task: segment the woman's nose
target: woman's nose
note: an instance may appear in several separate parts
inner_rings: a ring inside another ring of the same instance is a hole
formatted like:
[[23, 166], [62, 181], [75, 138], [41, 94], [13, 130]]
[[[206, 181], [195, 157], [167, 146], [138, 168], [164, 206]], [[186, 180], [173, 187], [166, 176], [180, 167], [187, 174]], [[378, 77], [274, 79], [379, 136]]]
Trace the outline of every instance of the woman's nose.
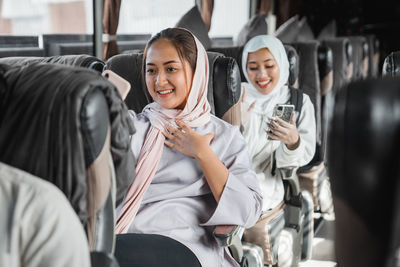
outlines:
[[162, 71], [160, 71], [157, 76], [156, 79], [156, 85], [161, 86], [165, 85], [167, 83], [167, 79], [165, 73]]
[[257, 73], [257, 78], [259, 78], [268, 77], [268, 73], [266, 69], [264, 68], [260, 68], [260, 69]]

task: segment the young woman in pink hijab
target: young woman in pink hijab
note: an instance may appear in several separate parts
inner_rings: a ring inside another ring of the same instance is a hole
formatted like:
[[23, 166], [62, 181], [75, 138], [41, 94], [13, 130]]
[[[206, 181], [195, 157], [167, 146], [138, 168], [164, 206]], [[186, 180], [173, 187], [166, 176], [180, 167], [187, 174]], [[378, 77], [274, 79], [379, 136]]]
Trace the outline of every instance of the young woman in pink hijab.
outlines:
[[131, 113], [137, 131], [132, 137], [131, 149], [138, 160], [136, 168], [136, 178], [128, 190], [122, 205], [118, 208], [116, 256], [122, 266], [238, 266], [237, 262], [232, 258], [227, 248], [220, 247], [212, 235], [213, 228], [218, 225], [240, 225], [248, 228], [254, 225], [261, 213], [262, 198], [256, 176], [252, 168], [245, 142], [237, 128], [210, 114], [210, 106], [207, 100], [207, 90], [209, 66], [206, 52], [202, 45], [189, 31], [178, 28], [168, 28], [153, 36], [146, 46], [143, 59], [143, 72], [148, 90], [154, 102], [146, 106], [140, 114]]

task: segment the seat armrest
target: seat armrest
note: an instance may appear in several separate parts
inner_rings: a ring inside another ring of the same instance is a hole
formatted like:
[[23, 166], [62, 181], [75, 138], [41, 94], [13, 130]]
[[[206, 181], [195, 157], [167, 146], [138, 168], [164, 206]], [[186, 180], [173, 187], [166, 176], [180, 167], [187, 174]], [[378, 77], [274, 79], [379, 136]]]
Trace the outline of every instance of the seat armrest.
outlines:
[[101, 252], [97, 251], [93, 251], [90, 256], [91, 258], [91, 267], [120, 267], [117, 260], [116, 259], [113, 254], [109, 253]]
[[234, 259], [239, 263], [242, 261], [243, 255], [243, 250], [241, 242], [241, 240], [244, 230], [244, 228], [240, 226], [236, 225], [219, 225], [214, 228], [213, 234], [216, 239], [218, 244], [221, 246], [228, 246], [231, 252]]
[[286, 227], [292, 228], [299, 232], [300, 230], [301, 215], [302, 205], [302, 196], [300, 186], [299, 179], [296, 172], [297, 168], [293, 167], [288, 167], [284, 168], [279, 168], [279, 173], [284, 182], [286, 182], [288, 185], [285, 195], [286, 210], [285, 215], [285, 223]]
[[301, 192], [300, 187], [298, 176], [297, 177], [296, 170], [298, 168], [292, 167], [286, 167], [284, 168], [278, 168], [281, 178], [288, 183], [291, 190], [291, 195], [298, 196], [300, 193]]

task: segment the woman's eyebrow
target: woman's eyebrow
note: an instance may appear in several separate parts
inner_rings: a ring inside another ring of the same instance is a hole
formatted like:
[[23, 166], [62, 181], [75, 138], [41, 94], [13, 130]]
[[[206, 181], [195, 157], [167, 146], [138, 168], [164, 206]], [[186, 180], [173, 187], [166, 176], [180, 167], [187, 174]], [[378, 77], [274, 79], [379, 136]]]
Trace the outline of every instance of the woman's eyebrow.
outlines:
[[163, 65], [165, 65], [173, 63], [181, 63], [179, 61], [173, 60], [169, 60], [171, 61], [164, 62]]
[[[167, 65], [172, 63], [176, 63], [178, 64], [181, 62], [174, 60], [170, 60], [165, 62], [164, 61], [163, 65]], [[156, 64], [151, 62], [147, 62], [146, 65], [148, 65], [155, 66]]]
[[[255, 64], [258, 62], [254, 61], [249, 61], [248, 65], [249, 64]], [[264, 62], [272, 61], [274, 59], [270, 58], [263, 61]]]

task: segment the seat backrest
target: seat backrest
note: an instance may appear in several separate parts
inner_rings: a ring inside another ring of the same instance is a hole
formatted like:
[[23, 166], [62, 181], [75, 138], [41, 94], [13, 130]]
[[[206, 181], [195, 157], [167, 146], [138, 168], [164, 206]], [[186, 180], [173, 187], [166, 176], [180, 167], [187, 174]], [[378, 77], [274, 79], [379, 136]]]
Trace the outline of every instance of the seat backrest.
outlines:
[[[212, 113], [221, 118], [227, 113], [229, 109], [239, 101], [241, 89], [240, 82], [239, 69], [234, 59], [225, 56], [219, 53], [211, 52], [207, 52], [210, 66], [208, 89], [207, 97], [211, 107]], [[136, 53], [116, 55], [107, 60], [105, 68], [113, 71], [131, 83], [131, 89], [125, 100], [128, 107], [138, 113], [149, 103], [153, 101], [146, 88], [144, 80], [142, 76], [142, 66], [143, 52], [136, 52]]]
[[353, 63], [353, 75], [352, 80], [356, 80], [365, 78], [368, 74], [369, 56], [369, 50], [368, 52], [369, 45], [366, 38], [362, 36], [349, 36], [346, 38], [348, 38], [352, 46], [352, 59], [351, 59]]
[[130, 147], [129, 135], [134, 129], [132, 123], [129, 119], [127, 109], [114, 87], [98, 73], [87, 69], [42, 63], [8, 67], [1, 65], [7, 71], [3, 73], [7, 87], [0, 108], [0, 161], [28, 172], [54, 184], [63, 191], [86, 229], [91, 250], [112, 252], [114, 229], [113, 213], [116, 201], [110, 197], [112, 185], [116, 181], [117, 200], [122, 200], [126, 189], [133, 180], [135, 173], [134, 169], [135, 163]]
[[332, 39], [326, 39], [321, 42], [328, 46], [332, 50], [333, 58], [333, 86], [332, 91], [335, 92], [337, 91], [350, 81], [353, 71], [353, 65], [351, 61], [352, 53], [352, 46], [347, 38], [336, 38]]
[[328, 116], [327, 109], [332, 96], [333, 76], [333, 57], [332, 50], [327, 46], [321, 43], [318, 48], [318, 67], [320, 83], [321, 91], [321, 137], [320, 158], [325, 161], [326, 147], [327, 140], [328, 122]]
[[319, 41], [308, 41], [306, 42], [298, 42], [290, 44], [296, 49], [299, 56], [299, 78], [298, 76], [299, 84], [299, 88], [302, 92], [307, 94], [314, 106], [316, 123], [316, 136], [317, 146], [321, 146], [321, 92], [319, 72], [318, 65], [318, 53]]
[[[399, 253], [400, 246], [399, 215], [400, 171], [398, 147], [400, 146], [400, 79], [387, 79], [359, 81], [350, 84], [335, 95], [335, 107], [331, 112], [331, 119], [328, 143], [328, 159], [335, 209], [336, 225], [335, 250], [339, 266], [383, 266], [387, 257], [391, 261], [395, 252]], [[399, 262], [396, 264], [390, 263], [385, 266], [398, 266]]]
[[35, 63], [51, 63], [67, 65], [72, 66], [81, 67], [95, 70], [102, 73], [104, 66], [104, 62], [96, 57], [88, 55], [64, 55], [62, 56], [40, 57], [12, 57], [0, 58], [0, 64], [15, 65], [23, 65]]
[[385, 58], [383, 65], [382, 72], [382, 76], [389, 76], [393, 77], [396, 76], [400, 76], [400, 51], [396, 51], [391, 53]]
[[372, 77], [377, 77], [380, 72], [379, 66], [380, 58], [380, 44], [379, 40], [375, 35], [369, 34], [366, 37], [368, 41], [369, 45], [369, 76]]

